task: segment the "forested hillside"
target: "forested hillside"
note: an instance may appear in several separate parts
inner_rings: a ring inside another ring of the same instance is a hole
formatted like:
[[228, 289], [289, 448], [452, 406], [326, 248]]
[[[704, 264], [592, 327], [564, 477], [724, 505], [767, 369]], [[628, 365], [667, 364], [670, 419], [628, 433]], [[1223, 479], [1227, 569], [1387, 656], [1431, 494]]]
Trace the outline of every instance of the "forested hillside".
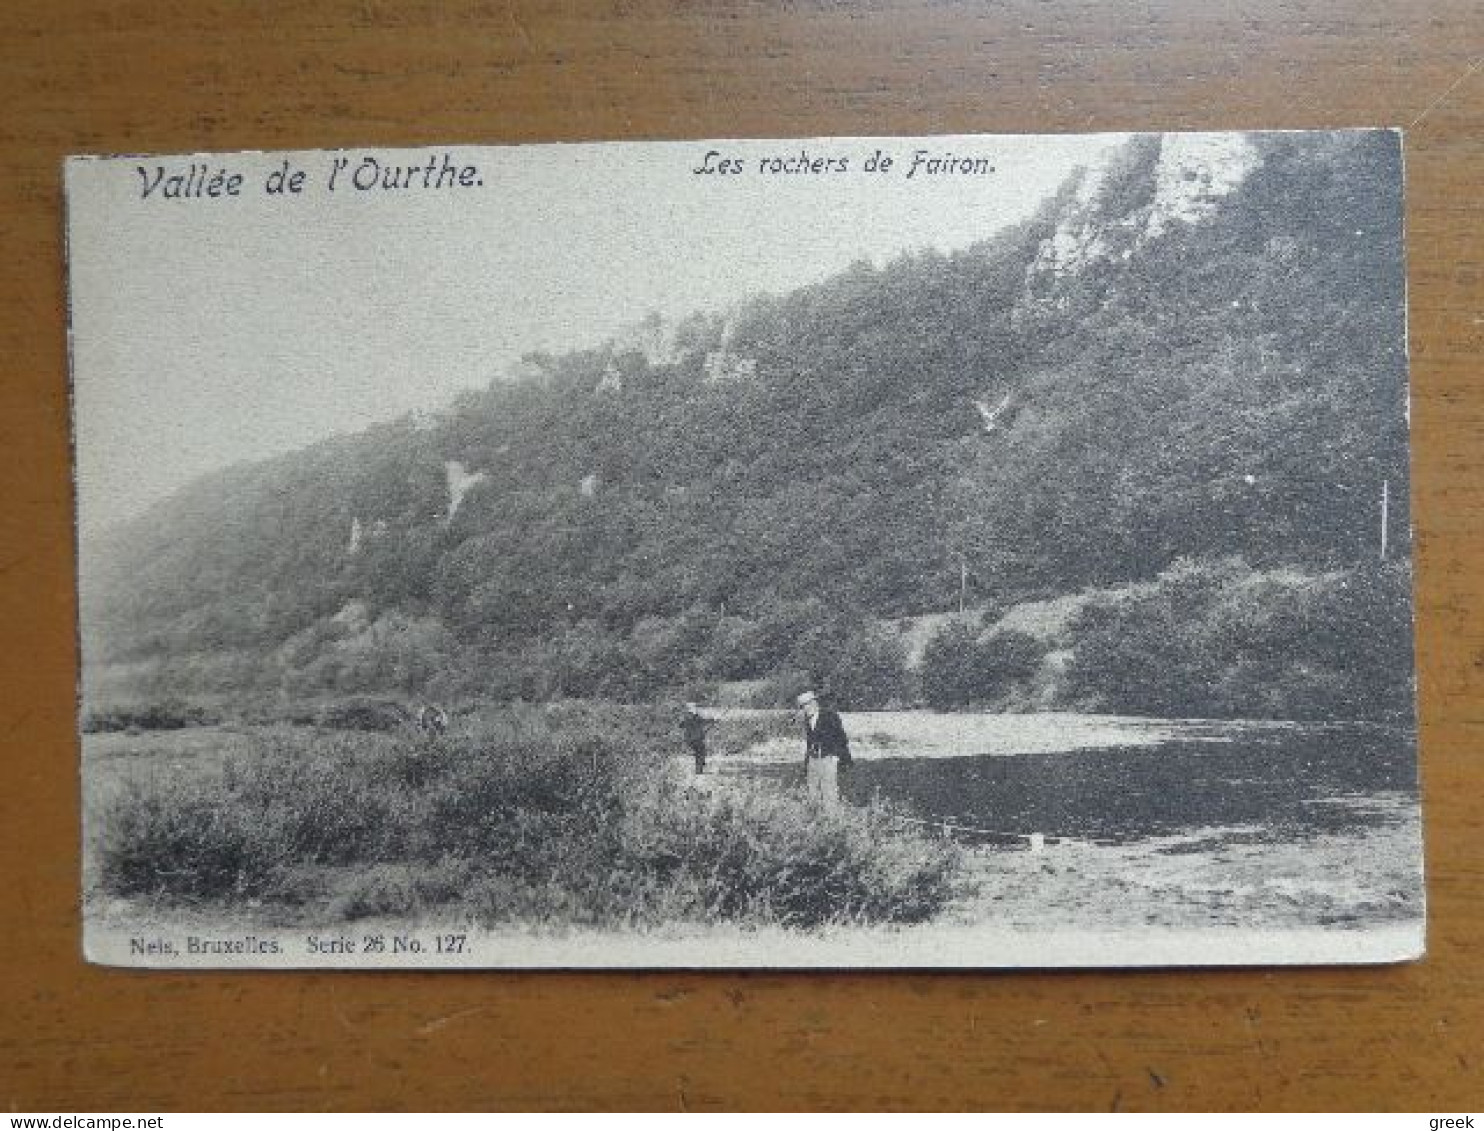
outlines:
[[[141, 694], [233, 692], [271, 698], [357, 691], [503, 698], [590, 694], [639, 699], [707, 680], [825, 678], [865, 699], [912, 698], [895, 683], [901, 648], [872, 626], [882, 619], [957, 609], [962, 584], [971, 609], [1157, 578], [1174, 567], [1241, 557], [1244, 569], [1341, 584], [1380, 557], [1382, 483], [1389, 491], [1391, 556], [1408, 557], [1399, 138], [1390, 132], [1250, 135], [1214, 149], [1160, 137], [1134, 137], [1111, 165], [1078, 175], [1031, 220], [951, 255], [924, 252], [668, 326], [653, 318], [604, 348], [526, 357], [521, 367], [445, 410], [202, 479], [113, 536], [106, 564], [86, 579], [87, 663], [131, 673]], [[1282, 713], [1257, 690], [1224, 708]], [[1373, 632], [1373, 608], [1330, 634]], [[1374, 591], [1403, 600], [1404, 571]], [[1082, 689], [1085, 702], [1118, 706], [1094, 684]]]

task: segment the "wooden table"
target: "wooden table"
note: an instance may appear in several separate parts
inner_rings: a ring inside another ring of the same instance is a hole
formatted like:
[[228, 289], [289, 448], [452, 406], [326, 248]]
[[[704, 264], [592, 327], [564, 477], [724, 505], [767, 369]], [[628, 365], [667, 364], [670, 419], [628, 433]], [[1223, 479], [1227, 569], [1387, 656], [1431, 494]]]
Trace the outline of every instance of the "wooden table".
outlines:
[[[0, 960], [0, 1102], [19, 1109], [635, 1107], [1390, 1108], [1479, 1110], [1484, 1092], [1484, 886], [1481, 882], [1484, 713], [1484, 372], [1484, 11], [1478, 3], [1377, 0], [1056, 0], [1046, 3], [803, 2], [784, 5], [474, 2], [225, 3], [12, 1], [0, 37], [0, 228], [7, 259], [0, 277], [0, 498], [0, 765], [0, 860], [5, 868]], [[78, 960], [78, 777], [72, 713], [75, 663], [59, 162], [65, 153], [623, 138], [1363, 125], [1407, 127], [1418, 586], [1432, 952], [1417, 966], [1356, 970], [883, 976], [269, 974], [167, 975], [91, 969]]]

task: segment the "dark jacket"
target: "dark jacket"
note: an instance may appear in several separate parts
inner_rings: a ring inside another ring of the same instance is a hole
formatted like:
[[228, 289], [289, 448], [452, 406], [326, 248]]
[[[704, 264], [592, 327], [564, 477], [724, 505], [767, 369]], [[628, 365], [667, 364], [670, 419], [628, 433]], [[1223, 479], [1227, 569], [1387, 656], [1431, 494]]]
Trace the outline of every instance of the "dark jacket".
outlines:
[[681, 726], [682, 734], [687, 744], [693, 748], [704, 748], [706, 732], [714, 725], [714, 721], [705, 719], [698, 715], [687, 713], [682, 717]]
[[838, 712], [829, 708], [821, 708], [812, 729], [805, 723], [805, 758], [835, 756], [839, 758], [842, 765], [849, 765], [852, 760], [848, 739]]

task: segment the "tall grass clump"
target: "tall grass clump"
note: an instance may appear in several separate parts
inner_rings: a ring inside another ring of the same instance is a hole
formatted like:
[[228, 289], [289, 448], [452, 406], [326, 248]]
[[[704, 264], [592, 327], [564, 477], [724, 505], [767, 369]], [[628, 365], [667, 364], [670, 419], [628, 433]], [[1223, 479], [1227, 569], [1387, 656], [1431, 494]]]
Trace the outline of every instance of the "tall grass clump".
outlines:
[[653, 791], [628, 815], [624, 835], [624, 866], [638, 874], [670, 874], [701, 882], [696, 894], [704, 903], [696, 910], [705, 918], [758, 920], [796, 927], [811, 927], [834, 922], [919, 922], [931, 918], [951, 897], [958, 859], [952, 847], [905, 832], [882, 807], [826, 813], [789, 795], [745, 791], [715, 802], [668, 787]]
[[[931, 917], [951, 899], [958, 858], [950, 846], [905, 832], [878, 808], [825, 814], [798, 797], [744, 787], [719, 797], [695, 791], [673, 771], [674, 719], [654, 709], [571, 703], [545, 708], [519, 706], [475, 714], [438, 742], [407, 736], [264, 730], [257, 750], [194, 777], [159, 776], [136, 782], [104, 806], [98, 820], [99, 875], [105, 891], [175, 903], [242, 898], [305, 902], [287, 893], [317, 890], [317, 919], [452, 913], [484, 922], [550, 929], [644, 927], [678, 921], [817, 926], [827, 923], [917, 922]], [[320, 886], [304, 884], [306, 869], [330, 878]]]
[[362, 744], [344, 735], [311, 736], [292, 732], [264, 731], [253, 754], [228, 760], [220, 769], [193, 774], [172, 771], [130, 781], [103, 808], [98, 821], [98, 856], [103, 887], [123, 895], [153, 894], [186, 901], [268, 892], [289, 866], [330, 865], [385, 858], [396, 844], [396, 797], [374, 786], [361, 769], [370, 763]]

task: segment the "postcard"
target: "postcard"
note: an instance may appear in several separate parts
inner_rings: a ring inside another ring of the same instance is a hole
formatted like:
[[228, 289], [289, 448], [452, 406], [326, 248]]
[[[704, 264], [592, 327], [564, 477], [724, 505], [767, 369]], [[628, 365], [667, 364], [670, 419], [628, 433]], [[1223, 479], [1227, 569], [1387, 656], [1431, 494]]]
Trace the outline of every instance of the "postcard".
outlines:
[[1424, 953], [1424, 911], [1413, 656], [1402, 136], [1393, 130], [780, 139], [75, 157], [65, 165], [79, 584], [84, 953], [95, 963], [166, 968], [959, 968], [1396, 962]]

